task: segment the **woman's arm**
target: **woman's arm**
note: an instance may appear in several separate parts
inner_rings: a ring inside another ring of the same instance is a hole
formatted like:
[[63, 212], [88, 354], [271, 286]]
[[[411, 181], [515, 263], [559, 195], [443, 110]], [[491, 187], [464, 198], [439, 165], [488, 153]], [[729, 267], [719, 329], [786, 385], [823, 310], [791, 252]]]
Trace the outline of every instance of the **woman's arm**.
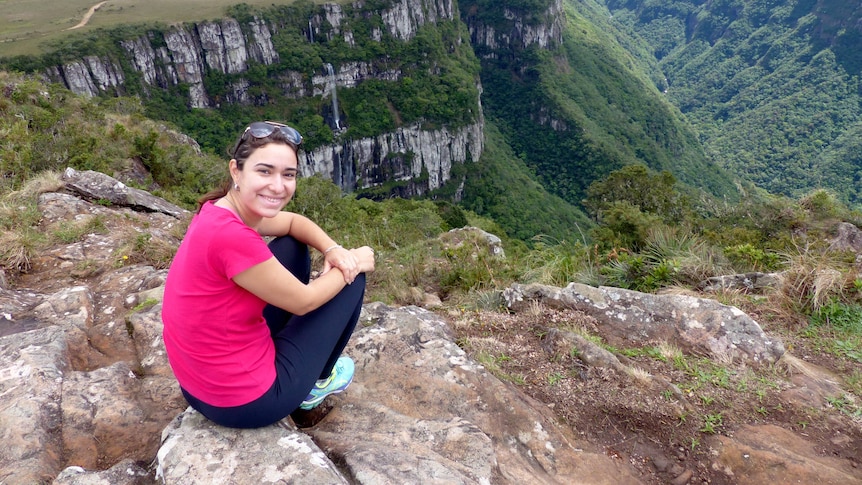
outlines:
[[331, 271], [317, 278], [308, 284], [304, 284], [278, 262], [277, 258], [273, 257], [234, 276], [233, 281], [237, 284], [268, 303], [276, 306], [296, 315], [303, 315], [319, 307], [334, 297], [346, 284], [340, 271]]
[[[340, 269], [326, 272], [308, 284], [304, 284], [278, 262], [277, 258], [273, 257], [234, 276], [233, 281], [245, 289], [267, 302], [296, 315], [302, 315], [319, 307], [334, 297], [346, 284], [344, 275]], [[375, 262], [373, 252], [368, 246], [347, 251], [357, 260], [357, 272], [370, 272], [374, 270]]]
[[262, 236], [282, 236], [289, 235], [321, 252], [337, 244], [318, 225], [306, 217], [292, 212], [283, 211], [274, 217], [270, 218], [265, 218], [261, 221], [256, 229]]
[[350, 251], [340, 246], [319, 227], [316, 223], [304, 216], [286, 211], [282, 211], [274, 217], [263, 219], [256, 229], [263, 236], [280, 236], [289, 235], [324, 254], [325, 262], [321, 274], [327, 274], [332, 267], [340, 269], [346, 283], [351, 283], [360, 271], [358, 258]]

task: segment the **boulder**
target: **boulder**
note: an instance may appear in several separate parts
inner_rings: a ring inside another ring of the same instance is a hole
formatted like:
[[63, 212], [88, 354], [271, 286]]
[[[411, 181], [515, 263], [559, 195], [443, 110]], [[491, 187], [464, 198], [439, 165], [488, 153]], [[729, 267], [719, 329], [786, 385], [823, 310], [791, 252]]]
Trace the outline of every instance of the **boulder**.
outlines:
[[793, 483], [802, 483], [824, 485], [845, 485], [862, 484], [859, 472], [845, 461], [827, 456], [820, 456], [812, 445], [792, 432], [773, 425], [745, 425], [732, 436], [715, 436], [709, 443], [715, 457], [711, 467], [727, 476], [732, 483], [743, 485], [759, 485], [771, 483], [787, 483], [788, 477], [793, 477]]
[[129, 187], [110, 176], [90, 170], [80, 172], [68, 167], [62, 175], [67, 188], [87, 198], [94, 200], [106, 200], [112, 204], [137, 208], [153, 212], [162, 212], [172, 216], [179, 217], [186, 213], [187, 211], [162, 199], [142, 190]]
[[767, 335], [753, 319], [737, 308], [713, 300], [683, 295], [657, 295], [610, 287], [593, 287], [573, 282], [565, 288], [534, 284], [528, 285], [514, 284], [503, 292], [508, 308], [519, 309], [533, 299], [553, 307], [577, 309], [597, 319], [599, 323], [599, 332], [613, 345], [622, 347], [654, 345], [663, 342], [670, 342], [687, 352], [707, 355], [718, 361], [742, 360], [754, 364], [769, 364], [777, 362], [785, 352], [783, 344], [779, 338]]
[[836, 235], [830, 243], [830, 250], [837, 251], [851, 251], [857, 253], [862, 253], [862, 231], [856, 226], [850, 223], [842, 222], [836, 226]]
[[157, 456], [158, 463], [156, 478], [165, 484], [190, 485], [209, 483], [300, 483], [349, 484], [331, 460], [317, 447], [309, 436], [298, 431], [289, 421], [258, 429], [232, 429], [216, 425], [190, 408], [175, 418], [162, 434], [162, 444]]
[[700, 291], [713, 292], [728, 290], [739, 290], [747, 292], [761, 292], [765, 290], [778, 287], [781, 281], [781, 275], [778, 273], [751, 272], [738, 274], [717, 276], [706, 279], [697, 286]]
[[149, 485], [153, 483], [152, 475], [145, 469], [130, 459], [125, 459], [105, 471], [89, 472], [81, 466], [71, 466], [63, 470], [53, 481], [51, 485]]
[[0, 449], [0, 483], [47, 483], [61, 471], [63, 446], [61, 434], [63, 423], [61, 402], [63, 377], [70, 367], [67, 343], [63, 329], [56, 326], [13, 334], [0, 338], [0, 394], [2, 401], [0, 408], [0, 441], [3, 445]]

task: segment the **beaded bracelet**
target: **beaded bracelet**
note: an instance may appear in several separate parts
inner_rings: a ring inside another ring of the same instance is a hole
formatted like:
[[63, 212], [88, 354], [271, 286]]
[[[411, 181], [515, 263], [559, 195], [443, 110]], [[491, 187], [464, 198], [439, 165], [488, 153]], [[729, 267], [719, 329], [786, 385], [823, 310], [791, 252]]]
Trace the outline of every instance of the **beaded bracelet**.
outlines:
[[336, 244], [326, 249], [323, 253], [324, 255], [337, 248], [341, 248], [343, 247], [339, 244]]

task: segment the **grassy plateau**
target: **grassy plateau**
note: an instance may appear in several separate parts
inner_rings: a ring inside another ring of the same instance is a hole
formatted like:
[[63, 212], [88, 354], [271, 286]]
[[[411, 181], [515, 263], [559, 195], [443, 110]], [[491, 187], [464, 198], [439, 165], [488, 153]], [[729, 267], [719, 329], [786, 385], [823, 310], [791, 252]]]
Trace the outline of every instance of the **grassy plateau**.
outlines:
[[47, 44], [60, 41], [68, 36], [70, 30], [86, 31], [101, 28], [108, 28], [123, 24], [154, 23], [169, 24], [190, 21], [220, 18], [228, 6], [244, 3], [253, 6], [267, 6], [275, 4], [291, 4], [293, 0], [201, 0], [186, 0], [179, 2], [172, 0], [68, 0], [58, 1], [36, 0], [0, 0], [0, 56], [31, 55], [39, 54]]

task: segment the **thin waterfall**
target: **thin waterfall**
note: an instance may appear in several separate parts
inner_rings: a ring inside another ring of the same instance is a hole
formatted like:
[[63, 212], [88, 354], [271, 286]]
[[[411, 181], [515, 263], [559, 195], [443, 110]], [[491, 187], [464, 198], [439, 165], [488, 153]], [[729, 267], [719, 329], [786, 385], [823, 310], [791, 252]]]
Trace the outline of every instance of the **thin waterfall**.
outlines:
[[308, 23], [308, 36], [309, 42], [313, 44], [314, 42], [314, 34], [313, 29], [312, 22], [311, 18], [309, 18]]
[[340, 130], [340, 115], [339, 111], [337, 95], [336, 90], [336, 81], [333, 67], [330, 63], [326, 63], [325, 66], [329, 80], [331, 93], [333, 116], [334, 123], [336, 130]]

